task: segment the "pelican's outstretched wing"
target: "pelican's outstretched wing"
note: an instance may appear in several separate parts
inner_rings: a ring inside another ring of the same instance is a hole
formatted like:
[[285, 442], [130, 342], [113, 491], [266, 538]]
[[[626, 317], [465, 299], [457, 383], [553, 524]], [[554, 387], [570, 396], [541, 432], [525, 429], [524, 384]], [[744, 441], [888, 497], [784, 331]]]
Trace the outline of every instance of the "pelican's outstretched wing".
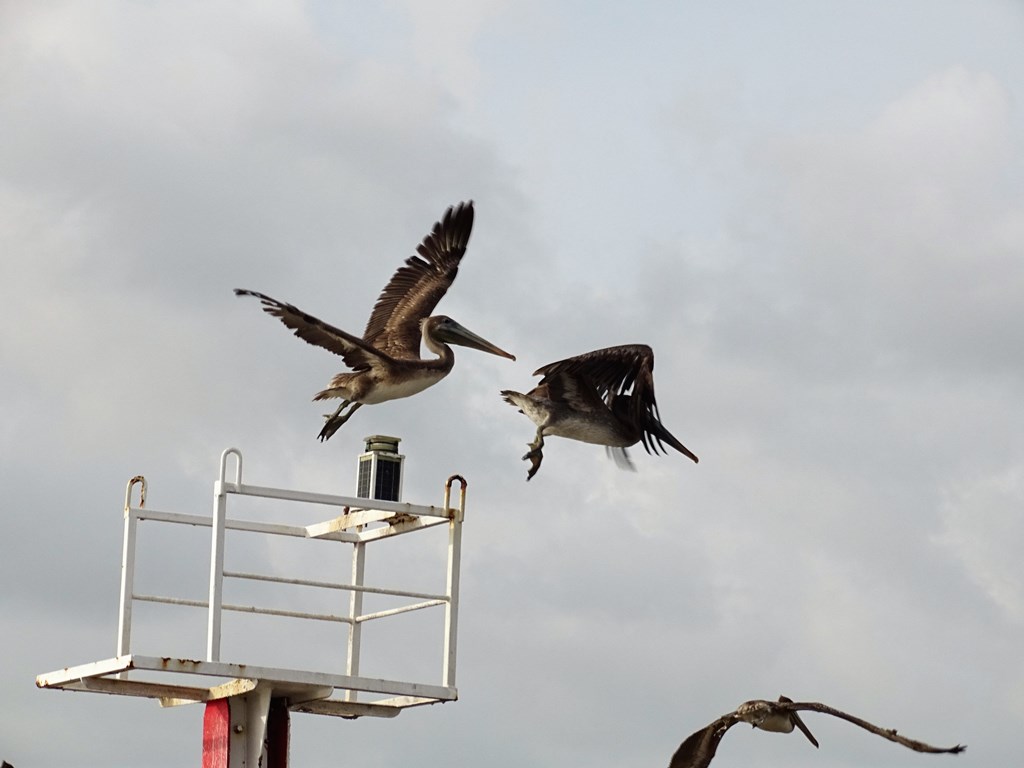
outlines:
[[728, 729], [738, 721], [732, 713], [716, 720], [704, 728], [690, 735], [679, 747], [672, 757], [669, 768], [707, 768], [710, 764], [716, 753], [718, 745]]
[[812, 711], [830, 715], [842, 719], [870, 732], [918, 752], [927, 753], [946, 753], [957, 754], [966, 750], [966, 745], [957, 745], [946, 748], [932, 746], [926, 743], [908, 738], [898, 734], [896, 729], [890, 729], [882, 728], [862, 719], [831, 707], [827, 705], [815, 702], [797, 702], [787, 701], [774, 704], [780, 709], [794, 713], [798, 711]]
[[817, 742], [797, 715], [797, 711], [813, 711], [834, 716], [852, 723], [870, 732], [918, 752], [958, 754], [966, 749], [965, 744], [951, 747], [937, 747], [899, 735], [895, 729], [883, 729], [862, 719], [817, 702], [796, 702], [781, 696], [779, 701], [753, 700], [740, 705], [734, 712], [724, 715], [691, 735], [683, 742], [672, 757], [669, 768], [708, 768], [716, 753], [719, 743], [729, 728], [740, 722], [746, 722], [758, 728], [775, 731], [791, 732], [796, 725], [817, 748]]
[[370, 345], [395, 358], [419, 359], [421, 338], [420, 321], [429, 316], [455, 279], [461, 259], [465, 253], [474, 220], [473, 201], [468, 201], [448, 208], [443, 217], [417, 248], [417, 255], [411, 256], [394, 274], [379, 296], [367, 324], [363, 339]]
[[252, 296], [260, 299], [265, 312], [281, 320], [284, 325], [293, 330], [296, 336], [313, 345], [318, 346], [342, 357], [348, 367], [356, 371], [369, 370], [381, 361], [381, 354], [364, 340], [324, 322], [290, 304], [279, 301], [259, 292], [243, 289], [234, 289], [235, 294], [239, 296]]

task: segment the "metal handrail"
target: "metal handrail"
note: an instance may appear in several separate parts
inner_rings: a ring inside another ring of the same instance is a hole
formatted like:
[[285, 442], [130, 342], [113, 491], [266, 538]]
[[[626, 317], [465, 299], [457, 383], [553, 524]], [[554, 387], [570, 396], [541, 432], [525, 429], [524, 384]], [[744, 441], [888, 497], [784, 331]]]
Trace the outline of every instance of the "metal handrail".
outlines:
[[[228, 448], [220, 456], [219, 479], [215, 482], [213, 514], [209, 516], [145, 509], [147, 486], [145, 478], [138, 475], [129, 481], [125, 497], [125, 522], [117, 651], [118, 658], [130, 655], [132, 602], [138, 601], [208, 609], [206, 662], [220, 662], [221, 614], [228, 611], [343, 623], [349, 625], [347, 675], [358, 676], [361, 623], [431, 607], [445, 607], [445, 652], [442, 674], [444, 685], [454, 688], [454, 666], [462, 524], [465, 510], [466, 480], [457, 474], [447, 479], [442, 508], [247, 485], [242, 484], [242, 454], [237, 448]], [[209, 600], [195, 600], [163, 595], [137, 594], [134, 589], [137, 525], [141, 520], [212, 528]], [[229, 530], [312, 539], [330, 540], [352, 544], [352, 583], [329, 582], [224, 569], [225, 532]], [[449, 537], [446, 590], [443, 594], [370, 586], [362, 583], [367, 543], [372, 541], [442, 524], [449, 525]], [[294, 611], [259, 606], [222, 603], [224, 578], [347, 591], [352, 595], [348, 615]], [[227, 518], [227, 496], [233, 494], [342, 507], [342, 517], [307, 527]], [[365, 593], [412, 599], [420, 601], [370, 613], [362, 613], [362, 597]], [[452, 483], [461, 483], [458, 508], [450, 507]], [[228, 456], [236, 457], [234, 481], [227, 480]], [[139, 485], [139, 506], [131, 506], [132, 489]]]

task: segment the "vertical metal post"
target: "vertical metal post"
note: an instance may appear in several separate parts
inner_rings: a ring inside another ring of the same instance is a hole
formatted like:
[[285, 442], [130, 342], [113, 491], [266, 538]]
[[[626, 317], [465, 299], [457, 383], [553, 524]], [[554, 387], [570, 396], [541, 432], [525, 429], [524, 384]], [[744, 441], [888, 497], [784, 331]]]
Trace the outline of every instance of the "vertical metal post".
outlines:
[[134, 578], [137, 528], [138, 518], [131, 510], [131, 490], [136, 484], [140, 484], [140, 508], [145, 506], [146, 482], [143, 476], [136, 476], [129, 481], [126, 491], [124, 511], [124, 531], [121, 570], [121, 580], [117, 650], [117, 657], [127, 655], [130, 651], [131, 617], [134, 588]]
[[240, 452], [233, 447], [222, 452], [219, 479], [215, 482], [213, 511], [211, 549], [210, 582], [209, 587], [207, 657], [207, 661], [220, 661], [220, 653], [223, 581], [225, 536], [226, 504], [227, 491], [226, 466], [228, 454], [236, 455], [236, 478], [232, 488], [239, 492], [241, 484], [242, 460]]
[[247, 768], [258, 768], [267, 764], [264, 760], [266, 748], [267, 725], [269, 720], [272, 692], [271, 688], [258, 685], [253, 691], [234, 698], [234, 705], [244, 707], [244, 713], [245, 759], [243, 765]]
[[219, 661], [221, 632], [224, 550], [226, 503], [226, 494], [223, 489], [223, 481], [215, 482], [213, 511], [209, 592], [208, 616], [207, 661]]
[[263, 768], [287, 768], [289, 759], [290, 733], [290, 716], [286, 698], [276, 697], [271, 700], [268, 716], [267, 733], [267, 759]]
[[[349, 603], [349, 618], [347, 651], [346, 674], [350, 676], [358, 676], [362, 625], [357, 620], [362, 613], [363, 607], [363, 592], [359, 589], [355, 589], [350, 592]], [[364, 582], [366, 546], [365, 542], [358, 542], [353, 545], [351, 575], [351, 584], [356, 587], [362, 587]], [[345, 693], [345, 701], [355, 701], [358, 693], [350, 690]]]
[[[448, 559], [446, 585], [447, 602], [445, 608], [445, 635], [442, 677], [444, 686], [454, 687], [456, 679], [456, 662], [458, 611], [462, 533], [462, 525], [464, 518], [467, 481], [459, 475], [453, 475], [448, 480], [445, 487], [444, 507], [450, 513], [449, 526]], [[457, 480], [461, 485], [459, 508], [451, 511], [450, 502], [451, 483]]]
[[121, 583], [117, 651], [116, 655], [120, 657], [129, 653], [130, 646], [132, 602], [134, 575], [135, 543], [137, 532], [137, 519], [130, 509], [125, 509], [124, 535], [121, 570]]

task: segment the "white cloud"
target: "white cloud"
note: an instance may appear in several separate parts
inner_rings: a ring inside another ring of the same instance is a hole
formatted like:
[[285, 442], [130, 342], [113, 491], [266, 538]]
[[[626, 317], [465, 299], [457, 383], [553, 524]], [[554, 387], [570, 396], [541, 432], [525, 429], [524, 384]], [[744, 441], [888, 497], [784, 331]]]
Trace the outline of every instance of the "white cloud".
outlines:
[[1019, 625], [1024, 623], [1024, 574], [1019, 555], [1019, 544], [1024, 538], [1024, 524], [1020, 514], [1024, 506], [1024, 464], [1018, 464], [994, 475], [973, 477], [968, 482], [952, 483], [946, 489], [941, 510], [942, 523], [941, 530], [932, 535], [932, 540], [946, 550], [951, 558], [960, 563], [973, 583], [1002, 613], [1007, 620]]

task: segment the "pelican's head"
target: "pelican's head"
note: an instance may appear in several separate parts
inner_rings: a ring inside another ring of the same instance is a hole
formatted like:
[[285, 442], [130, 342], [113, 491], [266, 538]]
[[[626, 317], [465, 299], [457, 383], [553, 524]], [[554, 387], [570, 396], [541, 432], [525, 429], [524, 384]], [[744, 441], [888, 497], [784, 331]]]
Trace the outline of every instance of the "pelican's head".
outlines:
[[468, 347], [510, 359], [515, 360], [515, 356], [505, 351], [472, 332], [451, 318], [443, 315], [437, 315], [421, 320], [421, 331], [429, 347], [431, 341]]

